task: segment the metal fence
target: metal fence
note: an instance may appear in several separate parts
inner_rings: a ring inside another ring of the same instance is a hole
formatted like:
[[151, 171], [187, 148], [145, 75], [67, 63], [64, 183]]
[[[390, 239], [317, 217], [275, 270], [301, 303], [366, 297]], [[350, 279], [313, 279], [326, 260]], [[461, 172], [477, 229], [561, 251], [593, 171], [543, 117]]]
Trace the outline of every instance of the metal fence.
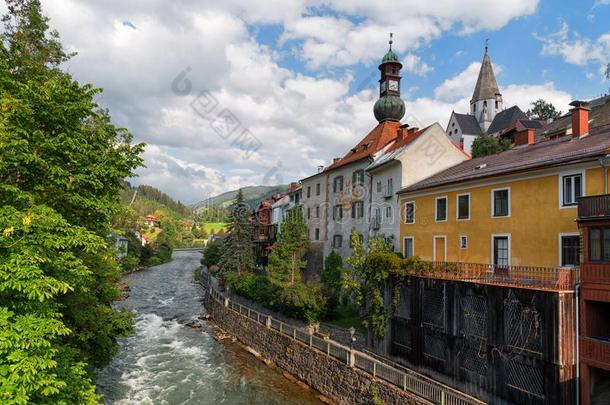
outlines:
[[291, 325], [284, 323], [265, 314], [260, 313], [248, 307], [231, 300], [213, 288], [207, 288], [207, 292], [216, 302], [245, 317], [264, 325], [268, 328], [289, 337], [325, 354], [336, 359], [341, 362], [365, 372], [374, 377], [379, 378], [399, 388], [412, 393], [431, 402], [444, 405], [478, 405], [486, 403], [429, 378], [414, 371], [405, 372], [357, 350], [351, 349], [332, 340], [318, 337]]

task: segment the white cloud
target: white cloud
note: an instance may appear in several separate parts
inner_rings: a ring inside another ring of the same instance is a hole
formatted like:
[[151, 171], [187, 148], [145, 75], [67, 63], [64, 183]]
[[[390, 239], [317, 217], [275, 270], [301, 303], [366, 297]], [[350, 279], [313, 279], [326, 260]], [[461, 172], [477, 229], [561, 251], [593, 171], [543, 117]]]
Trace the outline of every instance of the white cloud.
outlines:
[[419, 76], [425, 76], [433, 70], [433, 68], [425, 63], [419, 56], [409, 53], [403, 59], [403, 68], [407, 71]]
[[592, 62], [598, 63], [601, 71], [610, 58], [610, 32], [603, 34], [595, 40], [589, 38], [583, 37], [576, 32], [571, 32], [567, 23], [562, 21], [560, 29], [556, 32], [546, 35], [534, 34], [535, 38], [542, 43], [541, 55], [560, 56], [565, 62], [580, 66], [584, 66]]

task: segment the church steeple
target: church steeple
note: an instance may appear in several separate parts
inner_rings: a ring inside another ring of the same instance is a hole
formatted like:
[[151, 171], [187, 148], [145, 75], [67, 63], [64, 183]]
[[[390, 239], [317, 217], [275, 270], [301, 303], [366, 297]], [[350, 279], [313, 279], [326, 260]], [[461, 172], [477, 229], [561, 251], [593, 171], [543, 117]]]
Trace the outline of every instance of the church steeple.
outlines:
[[403, 101], [400, 97], [400, 82], [401, 78], [400, 73], [402, 66], [397, 56], [392, 49], [392, 34], [390, 34], [389, 49], [382, 59], [380, 66], [379, 64], [380, 75], [379, 86], [380, 97], [375, 104], [374, 109], [374, 115], [379, 122], [388, 121], [399, 121], [405, 115], [405, 106]]
[[473, 94], [470, 102], [471, 106], [471, 112], [475, 117], [484, 132], [488, 129], [495, 116], [502, 108], [502, 97], [498, 87], [488, 50], [487, 40], [486, 42], [485, 51], [479, 74]]

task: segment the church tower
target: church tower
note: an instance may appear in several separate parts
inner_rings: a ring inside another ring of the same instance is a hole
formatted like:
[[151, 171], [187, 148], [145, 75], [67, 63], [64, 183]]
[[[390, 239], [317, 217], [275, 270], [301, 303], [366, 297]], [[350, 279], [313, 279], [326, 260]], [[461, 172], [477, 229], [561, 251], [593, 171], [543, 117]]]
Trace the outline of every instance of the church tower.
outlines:
[[390, 34], [389, 51], [385, 54], [379, 67], [380, 72], [379, 89], [379, 93], [380, 97], [374, 105], [374, 113], [375, 117], [379, 122], [388, 121], [399, 121], [405, 115], [405, 105], [400, 96], [400, 81], [401, 79], [400, 72], [402, 65], [399, 61], [398, 57], [392, 50], [392, 34]]
[[478, 78], [470, 103], [471, 107], [471, 113], [476, 119], [482, 131], [487, 131], [497, 113], [502, 111], [502, 96], [498, 87], [489, 55], [487, 45], [486, 45], [483, 59]]

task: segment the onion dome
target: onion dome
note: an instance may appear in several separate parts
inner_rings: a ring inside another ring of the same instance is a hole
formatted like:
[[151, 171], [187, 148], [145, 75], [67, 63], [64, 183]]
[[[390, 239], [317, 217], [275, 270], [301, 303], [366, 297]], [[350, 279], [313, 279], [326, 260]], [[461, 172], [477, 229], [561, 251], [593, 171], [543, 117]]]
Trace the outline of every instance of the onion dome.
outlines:
[[392, 121], [400, 121], [405, 114], [405, 105], [403, 101], [400, 96], [394, 95], [385, 95], [378, 99], [374, 106], [374, 113], [375, 117], [379, 122], [391, 120]]

